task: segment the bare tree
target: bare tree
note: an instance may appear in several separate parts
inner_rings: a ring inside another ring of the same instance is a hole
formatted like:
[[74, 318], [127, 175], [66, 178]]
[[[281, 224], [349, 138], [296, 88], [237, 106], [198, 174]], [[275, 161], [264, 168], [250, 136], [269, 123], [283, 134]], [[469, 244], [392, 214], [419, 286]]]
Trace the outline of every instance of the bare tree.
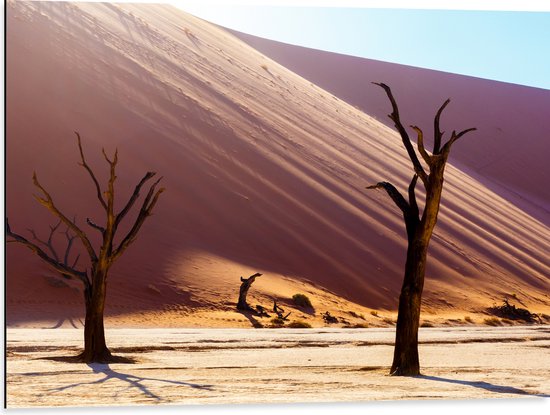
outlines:
[[[103, 155], [109, 166], [109, 177], [106, 190], [103, 192], [93, 171], [86, 162], [79, 133], [76, 134], [80, 156], [80, 165], [87, 171], [94, 185], [99, 202], [105, 212], [105, 223], [100, 226], [87, 217], [86, 223], [101, 234], [101, 244], [98, 251], [95, 250], [88, 236], [77, 224], [58, 209], [49, 193], [40, 183], [36, 174], [33, 174], [33, 183], [42, 196], [35, 195], [36, 200], [45, 207], [67, 227], [66, 235], [69, 245], [62, 260], [53, 248], [52, 236], [59, 224], [51, 228], [50, 238], [46, 241], [39, 240], [33, 231], [34, 242], [12, 231], [6, 219], [6, 236], [13, 238], [7, 241], [20, 243], [34, 252], [51, 267], [67, 278], [73, 278], [82, 282], [86, 309], [84, 333], [84, 351], [76, 358], [84, 362], [107, 362], [118, 361], [122, 359], [112, 356], [106, 345], [104, 329], [104, 314], [108, 271], [114, 263], [135, 240], [144, 222], [150, 215], [164, 188], [155, 189], [162, 178], [155, 181], [150, 187], [132, 226], [119, 243], [115, 243], [115, 237], [120, 224], [139, 198], [142, 187], [157, 174], [153, 172], [147, 172], [135, 187], [131, 196], [119, 213], [114, 212], [116, 169], [118, 158], [118, 150], [110, 160], [103, 148]], [[85, 269], [77, 269], [77, 259], [70, 265], [67, 258], [74, 238], [78, 238], [90, 260], [90, 267]], [[46, 248], [47, 252], [42, 247]]]
[[254, 309], [248, 305], [246, 299], [249, 289], [256, 278], [262, 275], [261, 273], [255, 273], [246, 279], [241, 276], [240, 279], [242, 283], [241, 284], [239, 292], [239, 296], [237, 306], [237, 310], [248, 311], [254, 311]]
[[[443, 186], [445, 166], [452, 146], [455, 142], [467, 133], [477, 129], [471, 128], [459, 132], [453, 131], [449, 140], [442, 146], [443, 133], [440, 129], [440, 116], [451, 99], [446, 100], [437, 111], [434, 121], [434, 143], [432, 155], [425, 149], [422, 130], [418, 126], [410, 125], [416, 133], [418, 151], [428, 168], [426, 172], [417, 155], [406, 130], [401, 122], [397, 104], [389, 87], [382, 83], [374, 83], [384, 89], [392, 105], [392, 112], [389, 116], [399, 133], [413, 166], [414, 174], [409, 186], [407, 200], [390, 182], [380, 182], [366, 189], [384, 189], [403, 214], [407, 232], [408, 244], [404, 278], [399, 300], [394, 356], [390, 374], [395, 375], [411, 376], [420, 374], [418, 350], [418, 333], [422, 293], [424, 282], [428, 247], [437, 219]], [[415, 188], [419, 178], [426, 191], [425, 205], [421, 217], [415, 194]]]

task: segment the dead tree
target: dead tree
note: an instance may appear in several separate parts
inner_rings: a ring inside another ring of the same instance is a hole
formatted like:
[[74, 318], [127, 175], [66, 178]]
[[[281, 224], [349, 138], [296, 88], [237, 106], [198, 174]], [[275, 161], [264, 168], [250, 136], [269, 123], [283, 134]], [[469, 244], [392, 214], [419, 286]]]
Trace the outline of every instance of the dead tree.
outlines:
[[80, 156], [80, 165], [85, 169], [93, 182], [97, 198], [105, 213], [104, 223], [100, 225], [87, 218], [86, 223], [101, 235], [101, 244], [98, 251], [94, 248], [88, 236], [77, 224], [58, 209], [51, 195], [40, 183], [36, 174], [33, 174], [33, 183], [42, 195], [34, 197], [66, 226], [82, 245], [90, 260], [89, 268], [78, 269], [75, 262], [70, 266], [66, 259], [62, 261], [47, 245], [49, 253], [42, 249], [43, 243], [36, 243], [12, 231], [6, 219], [6, 232], [11, 242], [21, 243], [34, 252], [51, 267], [67, 278], [79, 280], [83, 285], [85, 304], [84, 351], [76, 358], [83, 362], [109, 362], [122, 360], [112, 356], [105, 342], [104, 323], [104, 313], [108, 272], [115, 262], [135, 240], [144, 222], [151, 214], [164, 188], [156, 189], [161, 179], [157, 180], [150, 186], [132, 226], [119, 242], [115, 244], [115, 237], [120, 224], [139, 198], [142, 187], [157, 174], [153, 172], [147, 172], [135, 187], [133, 193], [120, 211], [116, 213], [114, 209], [115, 195], [116, 166], [118, 161], [118, 151], [115, 151], [112, 161], [102, 149], [103, 155], [109, 166], [109, 177], [106, 191], [102, 190], [94, 172], [86, 162], [79, 133], [76, 134]]
[[533, 323], [537, 321], [542, 324], [541, 317], [534, 313], [531, 313], [528, 309], [516, 307], [515, 305], [509, 303], [508, 299], [504, 297], [502, 306], [494, 305], [488, 309], [489, 312], [499, 317], [508, 319], [513, 320], [522, 320], [528, 323]]
[[246, 279], [241, 276], [240, 279], [242, 283], [241, 284], [239, 292], [239, 296], [237, 306], [237, 310], [248, 311], [255, 311], [252, 307], [247, 304], [246, 298], [249, 290], [252, 284], [256, 278], [262, 275], [261, 273], [255, 273]]
[[[452, 146], [456, 141], [469, 132], [477, 129], [471, 128], [459, 132], [453, 131], [448, 141], [442, 145], [443, 133], [440, 129], [440, 116], [451, 99], [446, 100], [437, 111], [434, 121], [434, 142], [432, 154], [429, 154], [424, 145], [423, 131], [415, 125], [410, 125], [417, 135], [417, 149], [428, 168], [427, 173], [417, 155], [407, 132], [400, 119], [398, 107], [390, 88], [382, 83], [374, 83], [384, 89], [392, 105], [392, 112], [389, 116], [398, 131], [413, 166], [414, 174], [408, 188], [408, 198], [405, 198], [390, 182], [380, 182], [366, 189], [384, 189], [402, 213], [405, 221], [408, 244], [403, 285], [400, 293], [393, 364], [390, 371], [392, 375], [412, 376], [420, 373], [418, 350], [418, 333], [422, 293], [424, 282], [428, 247], [437, 219], [443, 186], [445, 166]], [[415, 195], [415, 189], [418, 178], [422, 182], [426, 193], [424, 208], [421, 215]]]
[[329, 311], [327, 311], [321, 315], [325, 323], [330, 324], [334, 324], [339, 322], [339, 321], [337, 317], [331, 315]]
[[282, 307], [278, 306], [275, 300], [274, 299], [273, 312], [275, 312], [277, 314], [277, 318], [278, 318], [284, 321], [288, 320], [288, 318], [291, 313], [292, 312], [290, 312], [285, 315], [284, 314], [284, 310]]

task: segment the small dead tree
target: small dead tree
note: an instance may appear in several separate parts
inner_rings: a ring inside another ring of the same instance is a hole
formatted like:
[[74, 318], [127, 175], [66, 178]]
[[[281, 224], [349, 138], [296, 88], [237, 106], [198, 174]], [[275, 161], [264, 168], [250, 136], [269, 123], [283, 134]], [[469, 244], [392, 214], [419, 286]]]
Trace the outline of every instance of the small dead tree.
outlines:
[[330, 324], [334, 324], [339, 322], [339, 321], [337, 317], [331, 315], [329, 311], [327, 311], [321, 315], [325, 323]]
[[[118, 161], [118, 151], [115, 151], [112, 161], [102, 149], [103, 155], [109, 166], [109, 177], [106, 190], [103, 192], [94, 172], [86, 162], [79, 133], [76, 134], [80, 156], [80, 165], [85, 169], [93, 182], [98, 200], [105, 213], [105, 222], [100, 226], [87, 217], [86, 223], [101, 234], [101, 244], [97, 252], [88, 236], [77, 224], [58, 209], [51, 195], [40, 183], [36, 174], [33, 174], [33, 183], [43, 196], [34, 197], [66, 226], [68, 242], [72, 246], [73, 239], [78, 238], [90, 260], [90, 267], [85, 269], [77, 269], [77, 259], [70, 266], [68, 260], [69, 246], [62, 261], [53, 248], [51, 237], [57, 228], [53, 229], [48, 241], [39, 241], [33, 233], [36, 243], [12, 231], [6, 219], [6, 234], [13, 239], [7, 241], [20, 243], [34, 252], [51, 267], [65, 277], [82, 281], [85, 301], [84, 350], [76, 359], [83, 362], [110, 362], [124, 360], [112, 356], [105, 342], [104, 323], [104, 314], [108, 272], [115, 262], [135, 240], [144, 222], [151, 214], [164, 188], [156, 189], [161, 179], [156, 180], [149, 188], [133, 225], [119, 243], [115, 243], [115, 237], [120, 224], [139, 198], [142, 187], [157, 174], [153, 172], [147, 172], [135, 187], [131, 196], [124, 206], [117, 214], [114, 209], [115, 195], [116, 166]], [[48, 253], [41, 246], [47, 247]], [[69, 231], [75, 236], [70, 236]]]
[[[407, 232], [408, 244], [404, 278], [399, 300], [394, 356], [390, 374], [395, 375], [411, 376], [420, 374], [418, 350], [418, 333], [422, 293], [424, 284], [428, 246], [437, 220], [443, 186], [445, 166], [452, 146], [456, 141], [469, 132], [477, 129], [469, 128], [460, 132], [453, 131], [448, 141], [442, 146], [443, 133], [440, 129], [440, 116], [451, 99], [446, 100], [437, 111], [434, 121], [434, 143], [432, 155], [425, 149], [422, 130], [414, 125], [410, 125], [417, 135], [418, 152], [430, 170], [426, 172], [417, 155], [407, 132], [400, 119], [398, 107], [390, 88], [382, 83], [374, 83], [385, 90], [392, 106], [392, 112], [389, 116], [398, 131], [413, 166], [414, 174], [409, 186], [407, 200], [390, 182], [380, 182], [366, 189], [384, 189], [403, 214]], [[425, 205], [421, 217], [415, 194], [415, 188], [419, 178], [426, 191]]]
[[277, 318], [283, 321], [287, 321], [289, 316], [291, 313], [292, 312], [288, 312], [285, 316], [284, 313], [284, 309], [277, 304], [275, 299], [274, 301], [273, 308], [273, 312], [275, 312], [277, 316]]
[[252, 284], [256, 278], [262, 275], [261, 273], [256, 273], [245, 279], [241, 275], [240, 279], [242, 283], [239, 290], [239, 296], [237, 306], [237, 310], [248, 311], [255, 311], [252, 307], [247, 304], [246, 298], [249, 290]]

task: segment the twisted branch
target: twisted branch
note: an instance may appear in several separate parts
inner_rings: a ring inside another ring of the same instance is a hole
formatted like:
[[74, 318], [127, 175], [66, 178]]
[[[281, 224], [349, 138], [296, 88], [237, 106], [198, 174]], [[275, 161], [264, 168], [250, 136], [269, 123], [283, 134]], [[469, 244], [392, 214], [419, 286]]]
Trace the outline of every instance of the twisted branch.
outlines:
[[439, 154], [440, 150], [441, 142], [442, 137], [444, 132], [440, 132], [440, 117], [442, 113], [446, 106], [450, 103], [450, 99], [447, 99], [441, 106], [437, 112], [437, 113], [434, 119], [434, 143], [433, 154]]
[[409, 204], [406, 200], [401, 194], [395, 187], [395, 186], [388, 182], [380, 182], [376, 184], [366, 187], [366, 189], [377, 189], [381, 188], [384, 189], [394, 202], [399, 209], [408, 216], [410, 208]]
[[92, 262], [93, 263], [97, 261], [97, 256], [93, 248], [91, 243], [84, 232], [73, 222], [64, 215], [55, 205], [51, 196], [39, 182], [36, 173], [33, 173], [33, 184], [44, 194], [44, 198], [34, 195], [37, 201], [48, 209], [52, 213], [56, 216], [69, 228], [78, 236], [88, 253]]
[[409, 126], [416, 131], [418, 139], [417, 141], [418, 145], [419, 152], [426, 163], [431, 167], [432, 160], [430, 155], [429, 155], [425, 149], [423, 138], [423, 134], [422, 130], [418, 127], [414, 125]]
[[124, 207], [116, 216], [115, 223], [116, 228], [120, 222], [132, 207], [140, 195], [140, 191], [143, 185], [157, 173], [154, 172], [147, 172], [141, 180], [136, 186], [133, 193], [128, 201]]
[[7, 218], [6, 219], [6, 235], [13, 238], [10, 242], [15, 242], [20, 243], [34, 252], [43, 260], [54, 269], [62, 274], [71, 276], [81, 280], [87, 288], [90, 285], [86, 272], [80, 271], [51, 257], [36, 244], [30, 241], [24, 237], [12, 231]]
[[411, 141], [400, 119], [398, 107], [391, 91], [390, 87], [383, 83], [379, 83], [373, 82], [373, 84], [377, 85], [384, 89], [392, 105], [392, 113], [387, 116], [393, 121], [396, 128], [400, 134], [403, 143], [406, 149], [413, 166], [415, 172], [423, 182], [426, 187], [427, 185], [428, 177], [421, 164], [412, 145]]
[[107, 205], [102, 195], [101, 189], [99, 183], [92, 170], [86, 162], [85, 159], [81, 142], [81, 138], [78, 132], [75, 131], [77, 138], [80, 155], [81, 161], [80, 166], [84, 167], [89, 174], [96, 188], [97, 197], [104, 209], [107, 210]]
[[402, 211], [405, 222], [407, 234], [409, 241], [412, 240], [417, 228], [418, 223], [420, 222], [419, 215], [419, 211], [415, 194], [415, 188], [418, 177], [415, 173], [408, 188], [409, 203], [408, 203], [398, 190], [390, 182], [380, 182], [375, 185], [369, 186], [366, 189], [376, 189], [380, 188], [384, 189], [394, 202], [398, 208]]
[[456, 131], [453, 131], [449, 140], [443, 147], [441, 151], [442, 154], [447, 155], [449, 154], [452, 145], [459, 139], [466, 134], [470, 132], [475, 131], [478, 129], [476, 128], [469, 128], [467, 129], [462, 131], [457, 134]]
[[33, 229], [27, 229], [31, 234], [32, 235], [34, 240], [40, 243], [44, 246], [47, 247], [51, 254], [54, 258], [55, 260], [59, 261], [59, 257], [53, 245], [52, 239], [55, 232], [61, 224], [60, 220], [56, 225], [50, 226], [50, 233], [49, 233], [47, 241], [45, 241], [39, 238], [38, 237]]
[[113, 160], [110, 160], [107, 155], [104, 148], [102, 148], [102, 153], [105, 159], [110, 166], [110, 175], [108, 183], [108, 189], [106, 193], [107, 195], [107, 206], [108, 218], [112, 217], [113, 213], [114, 205], [114, 183], [116, 179], [116, 167], [118, 160], [118, 149], [116, 149], [114, 155]]
[[116, 260], [128, 247], [137, 237], [137, 235], [146, 218], [151, 215], [152, 210], [156, 204], [160, 195], [165, 189], [161, 188], [156, 192], [156, 187], [162, 179], [162, 177], [155, 181], [151, 186], [143, 202], [139, 213], [132, 227], [125, 237], [114, 251], [110, 260], [112, 262]]
[[415, 173], [408, 188], [410, 215], [413, 216], [418, 217], [419, 213], [419, 210], [415, 194], [415, 189], [418, 177]]
[[86, 223], [93, 228], [98, 230], [99, 231], [103, 234], [104, 234], [105, 230], [106, 229], [102, 227], [93, 222], [90, 218], [86, 218]]

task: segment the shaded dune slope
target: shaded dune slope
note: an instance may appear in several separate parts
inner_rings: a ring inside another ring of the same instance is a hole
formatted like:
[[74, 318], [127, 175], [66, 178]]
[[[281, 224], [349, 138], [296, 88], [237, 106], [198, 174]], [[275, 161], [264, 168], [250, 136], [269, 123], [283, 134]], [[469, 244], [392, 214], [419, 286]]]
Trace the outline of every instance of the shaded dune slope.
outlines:
[[[107, 313], [120, 314], [169, 308], [174, 305], [228, 307], [235, 299], [239, 276], [260, 271], [282, 284], [295, 279], [322, 289], [368, 307], [395, 309], [400, 286], [406, 246], [401, 215], [384, 194], [364, 191], [364, 186], [387, 178], [403, 190], [412, 176], [409, 162], [396, 134], [388, 127], [266, 57], [226, 31], [169, 6], [89, 3], [7, 2], [7, 211], [12, 227], [22, 233], [29, 227], [44, 235], [54, 220], [33, 198], [32, 174], [35, 170], [58, 204], [83, 227], [86, 216], [99, 222], [100, 212], [90, 179], [79, 165], [74, 130], [81, 132], [88, 160], [104, 183], [108, 169], [100, 150], [119, 151], [118, 190], [119, 210], [135, 184], [148, 169], [158, 171], [167, 189], [135, 243], [111, 270]], [[534, 309], [549, 309], [550, 228], [462, 171], [449, 166], [440, 219], [430, 253], [425, 309], [475, 309], [496, 302], [506, 293], [515, 293]], [[8, 320], [24, 320], [44, 305], [66, 313], [81, 309], [80, 294], [70, 287], [53, 288], [49, 270], [21, 246], [8, 246], [7, 257]], [[470, 120], [458, 120], [456, 128], [470, 127]], [[367, 92], [380, 99], [383, 92], [372, 88]], [[258, 280], [257, 291], [271, 292]]]

